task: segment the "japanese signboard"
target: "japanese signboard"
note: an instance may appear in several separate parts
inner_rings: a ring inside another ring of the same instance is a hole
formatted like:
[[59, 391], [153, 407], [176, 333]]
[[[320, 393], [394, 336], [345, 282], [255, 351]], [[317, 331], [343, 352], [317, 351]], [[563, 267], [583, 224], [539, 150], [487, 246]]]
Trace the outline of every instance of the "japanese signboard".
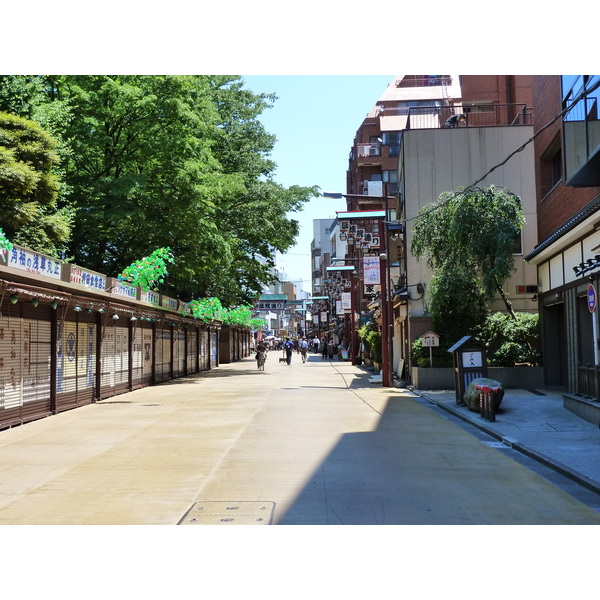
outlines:
[[345, 310], [351, 310], [351, 294], [348, 292], [344, 292], [341, 294], [341, 298], [342, 308]]
[[99, 274], [70, 264], [70, 270], [69, 279], [70, 283], [79, 285], [96, 290], [105, 291], [106, 287], [107, 279], [105, 275]]
[[257, 310], [262, 311], [281, 311], [285, 310], [286, 300], [278, 300], [270, 301], [260, 300], [257, 304]]
[[367, 285], [380, 285], [380, 261], [379, 257], [375, 256], [363, 256], [363, 262], [364, 284]]
[[150, 290], [147, 291], [141, 291], [140, 297], [140, 301], [155, 306], [160, 306], [160, 293]]
[[470, 351], [462, 353], [462, 367], [467, 368], [482, 367], [483, 363], [482, 356], [482, 352], [478, 351]]
[[137, 292], [138, 288], [132, 284], [113, 278], [109, 278], [109, 290], [112, 294], [125, 297], [132, 299], [137, 299]]
[[61, 273], [62, 263], [58, 260], [18, 246], [14, 246], [8, 255], [7, 266], [57, 280], [61, 280]]

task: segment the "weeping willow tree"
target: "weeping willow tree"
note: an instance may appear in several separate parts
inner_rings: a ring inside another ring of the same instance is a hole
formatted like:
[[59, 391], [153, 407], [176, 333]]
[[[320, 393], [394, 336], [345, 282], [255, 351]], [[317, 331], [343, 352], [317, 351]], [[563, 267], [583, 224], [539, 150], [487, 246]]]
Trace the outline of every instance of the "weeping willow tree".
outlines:
[[467, 333], [475, 333], [482, 327], [488, 314], [488, 305], [498, 292], [506, 304], [508, 312], [514, 317], [514, 311], [502, 286], [514, 271], [514, 254], [521, 230], [525, 222], [520, 198], [505, 188], [490, 186], [486, 188], [469, 188], [455, 192], [443, 192], [435, 203], [428, 204], [419, 211], [414, 225], [410, 251], [418, 259], [424, 258], [433, 272], [429, 288], [430, 302], [429, 308], [436, 331], [447, 334], [453, 340]]

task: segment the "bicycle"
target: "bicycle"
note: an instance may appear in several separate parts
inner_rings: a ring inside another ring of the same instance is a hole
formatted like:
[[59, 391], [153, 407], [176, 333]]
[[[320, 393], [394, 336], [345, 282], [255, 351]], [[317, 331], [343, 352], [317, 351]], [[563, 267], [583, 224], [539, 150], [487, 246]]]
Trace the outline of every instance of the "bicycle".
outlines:
[[260, 370], [264, 371], [265, 361], [266, 363], [266, 353], [264, 352], [257, 352], [257, 366], [258, 370]]

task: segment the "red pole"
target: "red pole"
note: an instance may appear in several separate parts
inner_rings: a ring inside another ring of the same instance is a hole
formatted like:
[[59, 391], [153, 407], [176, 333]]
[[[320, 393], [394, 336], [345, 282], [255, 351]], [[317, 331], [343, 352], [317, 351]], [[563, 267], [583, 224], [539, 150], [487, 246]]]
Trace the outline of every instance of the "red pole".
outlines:
[[350, 317], [351, 321], [350, 325], [351, 333], [351, 342], [350, 346], [351, 350], [351, 359], [352, 365], [359, 365], [356, 338], [355, 307], [355, 273], [352, 271], [350, 275], [351, 279], [351, 312]]
[[389, 337], [389, 322], [388, 303], [387, 280], [387, 243], [384, 223], [382, 219], [380, 225], [381, 229], [380, 234], [381, 243], [380, 266], [381, 298], [382, 336], [381, 342], [382, 344], [382, 385], [385, 387], [391, 387], [390, 366]]

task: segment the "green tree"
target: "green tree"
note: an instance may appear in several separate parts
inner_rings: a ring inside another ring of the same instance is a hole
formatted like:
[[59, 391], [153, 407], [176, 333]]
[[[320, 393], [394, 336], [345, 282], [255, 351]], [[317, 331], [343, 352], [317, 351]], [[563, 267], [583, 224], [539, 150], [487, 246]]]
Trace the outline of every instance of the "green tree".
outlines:
[[[42, 113], [60, 129], [62, 138], [69, 141], [66, 181], [69, 185], [69, 200], [77, 207], [71, 247], [75, 263], [111, 275], [158, 247], [170, 247], [176, 260], [160, 289], [180, 297], [218, 297], [230, 307], [253, 299], [269, 281], [269, 267], [274, 264], [275, 251], [284, 251], [292, 245], [298, 232], [298, 222], [287, 217], [318, 191], [314, 188], [284, 188], [271, 180], [275, 165], [268, 157], [275, 139], [266, 132], [257, 117], [273, 102], [271, 96], [251, 94], [238, 77], [180, 76], [56, 76], [44, 78], [43, 87], [47, 102]], [[60, 108], [53, 112], [47, 106], [57, 103]]]
[[514, 313], [502, 286], [514, 270], [514, 253], [517, 240], [524, 222], [520, 198], [505, 188], [490, 186], [484, 189], [470, 188], [455, 193], [447, 192], [440, 195], [438, 202], [427, 205], [420, 210], [414, 225], [411, 251], [416, 258], [426, 258], [428, 266], [434, 271], [430, 289], [430, 309], [436, 329], [453, 339], [468, 334], [475, 334], [483, 326], [487, 313], [487, 304], [498, 292], [502, 296], [510, 313]]
[[56, 149], [58, 142], [36, 122], [2, 111], [0, 115], [0, 196], [3, 200], [0, 204], [0, 221], [7, 237], [16, 243], [53, 256], [58, 256], [64, 249], [70, 235], [72, 215], [68, 207], [59, 208], [58, 201], [61, 183], [56, 171], [59, 159]]
[[488, 363], [493, 366], [506, 366], [510, 367], [521, 364], [536, 366], [541, 365], [541, 357], [537, 349], [539, 338], [539, 315], [535, 313], [516, 312], [514, 316], [497, 312], [489, 315], [479, 336], [481, 340], [488, 346]]

